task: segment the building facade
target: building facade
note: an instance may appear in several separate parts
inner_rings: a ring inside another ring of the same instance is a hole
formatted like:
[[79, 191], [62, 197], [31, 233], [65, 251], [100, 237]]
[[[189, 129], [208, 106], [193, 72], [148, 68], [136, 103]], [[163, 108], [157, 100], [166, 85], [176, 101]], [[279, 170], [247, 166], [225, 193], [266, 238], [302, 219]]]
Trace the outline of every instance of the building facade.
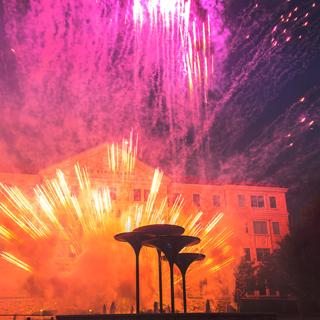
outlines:
[[172, 182], [169, 186], [169, 196], [174, 197], [181, 194], [185, 200], [185, 206], [196, 206], [205, 213], [204, 218], [208, 220], [215, 213], [221, 211], [231, 224], [242, 247], [243, 253], [248, 260], [253, 261], [260, 261], [263, 255], [270, 254], [277, 246], [279, 242], [288, 232], [288, 214], [285, 195], [288, 189], [284, 188], [260, 186], [236, 185], [191, 184]]
[[[287, 188], [268, 186], [242, 185], [221, 184], [207, 183], [207, 184], [179, 182], [164, 174], [159, 192], [159, 198], [168, 197], [168, 206], [172, 206], [176, 198], [181, 195], [184, 200], [184, 207], [204, 212], [202, 219], [208, 222], [216, 212], [223, 212], [225, 217], [232, 226], [236, 235], [242, 246], [243, 253], [248, 260], [259, 262], [264, 255], [272, 253], [280, 241], [288, 232], [288, 213], [286, 199]], [[147, 165], [140, 160], [136, 160], [135, 169], [128, 183], [124, 189], [118, 177], [107, 170], [107, 161], [106, 145], [102, 145], [84, 152], [65, 161], [40, 171], [36, 180], [43, 180], [51, 178], [55, 173], [57, 168], [61, 169], [71, 181], [75, 179], [74, 170], [74, 165], [78, 163], [87, 168], [92, 181], [98, 186], [108, 185], [111, 189], [111, 195], [115, 204], [121, 210], [121, 203], [117, 203], [117, 199], [123, 203], [124, 193], [128, 202], [134, 202], [141, 205], [147, 201], [154, 172], [154, 168]]]

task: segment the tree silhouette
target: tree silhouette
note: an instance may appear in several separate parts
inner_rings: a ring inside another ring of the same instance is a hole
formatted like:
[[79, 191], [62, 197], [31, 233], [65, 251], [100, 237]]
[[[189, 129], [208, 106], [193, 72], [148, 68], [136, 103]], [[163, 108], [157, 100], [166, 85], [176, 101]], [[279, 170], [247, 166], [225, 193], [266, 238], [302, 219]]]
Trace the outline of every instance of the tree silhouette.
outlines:
[[278, 277], [284, 276], [288, 286], [298, 299], [301, 311], [305, 313], [320, 312], [320, 223], [320, 193], [307, 207], [302, 210], [292, 229], [290, 234], [284, 238], [280, 244], [280, 248], [275, 257], [278, 263], [279, 273]]
[[279, 292], [282, 297], [295, 296], [297, 299], [300, 312], [304, 314], [320, 312], [320, 193], [309, 205], [301, 210], [292, 227], [290, 234], [285, 237], [279, 244], [279, 248], [273, 252], [271, 256], [267, 256], [258, 264], [253, 264], [243, 259], [239, 265], [235, 274], [236, 280], [235, 301], [239, 304], [240, 300], [256, 287], [261, 287], [265, 286], [269, 289], [271, 293]]
[[255, 274], [256, 268], [253, 263], [254, 262], [248, 261], [243, 257], [235, 272], [235, 278], [236, 282], [235, 287], [235, 292], [234, 296], [235, 300], [239, 307], [241, 299], [245, 297], [248, 293], [253, 293], [255, 289]]

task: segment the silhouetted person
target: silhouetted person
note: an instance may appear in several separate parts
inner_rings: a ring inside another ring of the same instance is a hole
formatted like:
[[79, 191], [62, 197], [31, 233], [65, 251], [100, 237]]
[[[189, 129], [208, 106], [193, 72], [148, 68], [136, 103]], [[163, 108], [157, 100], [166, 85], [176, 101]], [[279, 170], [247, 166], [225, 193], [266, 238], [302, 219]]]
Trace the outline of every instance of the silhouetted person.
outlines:
[[153, 305], [153, 311], [154, 313], [158, 313], [159, 311], [158, 303], [156, 300]]
[[210, 313], [211, 311], [211, 307], [209, 299], [206, 300], [205, 311], [206, 313]]
[[134, 308], [135, 307], [131, 306], [130, 313], [133, 314], [134, 312]]
[[106, 309], [107, 311], [106, 304], [103, 304], [102, 313], [105, 314], [106, 314]]
[[112, 301], [110, 308], [110, 314], [114, 314], [116, 311], [116, 306], [114, 301]]

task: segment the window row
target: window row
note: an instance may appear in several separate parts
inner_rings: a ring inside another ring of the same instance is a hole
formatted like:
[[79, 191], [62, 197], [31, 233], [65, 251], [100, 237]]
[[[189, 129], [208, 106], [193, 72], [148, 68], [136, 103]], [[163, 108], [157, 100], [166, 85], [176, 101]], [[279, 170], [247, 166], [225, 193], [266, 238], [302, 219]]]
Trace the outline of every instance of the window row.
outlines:
[[[114, 187], [109, 187], [109, 192], [111, 200], [115, 200], [117, 199], [116, 188]], [[80, 191], [78, 186], [72, 186], [71, 189], [71, 194], [74, 196], [79, 196], [79, 193]], [[103, 191], [107, 189], [105, 187], [101, 187], [97, 190], [102, 192]]]
[[[134, 189], [133, 194], [133, 200], [136, 201], [147, 201], [149, 196], [150, 190], [146, 189]], [[143, 194], [143, 198], [142, 200], [142, 196]]]
[[[257, 261], [261, 261], [265, 258], [269, 256], [270, 256], [270, 249], [268, 248], [256, 248], [256, 255]], [[251, 255], [250, 248], [244, 248], [244, 257], [246, 261], [251, 261]]]
[[[215, 207], [221, 207], [221, 203], [220, 196], [218, 195], [213, 195], [212, 198], [212, 205]], [[200, 198], [200, 194], [196, 193], [197, 194], [193, 194], [192, 199], [193, 204], [197, 206], [200, 206], [201, 203]]]
[[[253, 224], [254, 234], [263, 235], [268, 234], [268, 226], [266, 221], [254, 221]], [[280, 235], [280, 226], [279, 222], [271, 222], [272, 233], [278, 235]], [[248, 229], [246, 225], [246, 232], [248, 232]]]
[[[149, 196], [150, 190], [148, 189], [134, 189], [133, 192], [133, 200], [138, 202], [141, 201], [147, 201]], [[116, 188], [109, 188], [110, 192], [110, 197], [112, 200], [116, 200]]]
[[[265, 197], [261, 195], [251, 195], [250, 198], [250, 203], [251, 207], [256, 208], [264, 208], [265, 206]], [[269, 196], [269, 207], [274, 209], [277, 208], [276, 196]], [[238, 197], [238, 206], [241, 207], [245, 207], [245, 197], [243, 194], [239, 194]]]
[[[250, 198], [250, 203], [251, 207], [256, 208], [264, 208], [265, 206], [265, 197], [260, 195], [251, 195]], [[212, 198], [212, 205], [215, 207], [221, 207], [222, 205], [220, 195], [213, 195]], [[198, 193], [194, 193], [192, 196], [192, 201], [194, 205], [200, 206], [201, 204], [201, 195]], [[277, 204], [276, 197], [274, 196], [269, 196], [269, 208], [277, 209]], [[245, 195], [239, 193], [238, 198], [238, 206], [240, 207], [244, 207], [246, 206]], [[179, 195], [178, 192], [174, 197], [174, 201]]]
[[[200, 206], [201, 204], [201, 196], [199, 193], [196, 193], [192, 194], [192, 203], [197, 206]], [[221, 207], [222, 204], [221, 203], [220, 196], [218, 195], [213, 195], [212, 198], [212, 205], [215, 207]], [[182, 195], [179, 193], [175, 193], [173, 198], [173, 202], [174, 202]]]
[[[146, 189], [133, 189], [133, 200], [136, 201], [143, 201], [141, 200], [147, 201], [149, 194], [150, 190]], [[265, 203], [264, 196], [256, 195], [251, 195], [250, 199], [251, 201], [251, 207], [258, 208], [265, 208]], [[221, 207], [222, 205], [220, 195], [212, 195], [212, 203], [213, 207]], [[194, 205], [199, 206], [201, 205], [201, 195], [198, 193], [194, 193], [192, 196], [192, 201]], [[245, 207], [246, 205], [245, 200], [245, 196], [239, 193], [238, 198], [238, 207]], [[276, 197], [270, 195], [269, 200], [269, 208], [277, 208]], [[116, 188], [109, 188], [110, 192], [110, 196], [112, 200], [116, 200], [117, 197], [116, 192]], [[78, 194], [78, 190], [75, 186], [72, 191], [74, 194]], [[174, 201], [181, 195], [177, 192], [174, 196]]]
[[[134, 189], [133, 192], [133, 200], [136, 201], [147, 201], [150, 191], [149, 189]], [[115, 187], [109, 187], [109, 192], [111, 200], [117, 200], [117, 191]], [[73, 187], [71, 193], [77, 196], [79, 195], [79, 188], [75, 187]], [[101, 189], [102, 191], [102, 188]]]
[[[253, 221], [253, 226], [254, 234], [262, 235], [270, 233], [268, 231], [267, 222], [263, 221], [255, 221], [254, 223]], [[271, 223], [272, 233], [276, 235], [280, 235], [280, 226], [279, 222], [273, 222]], [[249, 233], [249, 231], [248, 224], [245, 224], [245, 232], [248, 233]]]

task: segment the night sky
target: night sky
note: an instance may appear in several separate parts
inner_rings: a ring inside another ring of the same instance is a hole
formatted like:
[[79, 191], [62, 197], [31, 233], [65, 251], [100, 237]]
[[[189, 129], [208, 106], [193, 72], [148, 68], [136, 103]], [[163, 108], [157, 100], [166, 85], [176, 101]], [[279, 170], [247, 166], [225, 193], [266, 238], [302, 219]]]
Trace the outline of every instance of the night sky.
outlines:
[[[320, 1], [253, 1], [237, 0], [193, 1], [190, 18], [190, 31], [193, 23], [197, 37], [192, 43], [193, 57], [199, 57], [191, 74], [194, 78], [192, 93], [188, 87], [188, 70], [184, 59], [189, 49], [181, 44], [176, 33], [165, 33], [162, 26], [151, 27], [151, 17], [141, 20], [132, 8], [134, 1], [114, 0], [42, 1], [22, 0], [10, 1], [0, 0], [0, 101], [1, 113], [0, 136], [0, 172], [33, 172], [94, 146], [126, 136], [132, 128], [140, 137], [140, 158], [154, 166], [159, 166], [174, 177], [196, 177], [203, 181], [277, 185], [289, 187], [289, 209], [294, 212], [306, 203], [313, 190], [320, 185], [320, 140], [320, 34], [319, 29]], [[201, 31], [204, 23], [210, 24], [210, 30], [205, 28], [207, 43], [201, 42]], [[205, 72], [204, 56], [208, 57], [208, 82], [203, 81]], [[141, 1], [141, 9], [147, 11], [147, 1]], [[175, 30], [179, 24], [176, 16], [171, 28]]]

